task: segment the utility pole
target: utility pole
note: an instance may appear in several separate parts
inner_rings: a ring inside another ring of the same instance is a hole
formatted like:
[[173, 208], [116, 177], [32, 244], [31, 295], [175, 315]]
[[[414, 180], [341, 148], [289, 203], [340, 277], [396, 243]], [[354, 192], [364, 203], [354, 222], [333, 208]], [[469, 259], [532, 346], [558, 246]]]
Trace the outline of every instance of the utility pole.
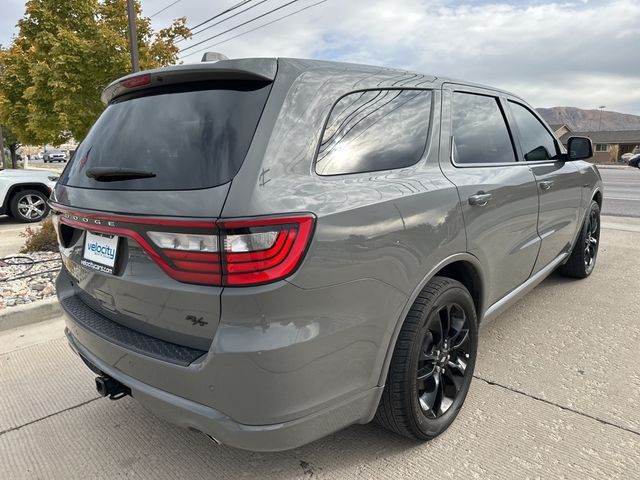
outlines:
[[4, 168], [5, 164], [4, 144], [2, 127], [0, 124], [0, 168]]
[[129, 38], [132, 69], [133, 72], [138, 72], [139, 70], [138, 50], [137, 39], [137, 33], [136, 18], [135, 5], [134, 0], [127, 0], [127, 6]]
[[598, 131], [601, 131], [602, 117], [602, 111], [607, 107], [605, 106], [599, 106], [600, 113], [599, 118], [599, 124]]

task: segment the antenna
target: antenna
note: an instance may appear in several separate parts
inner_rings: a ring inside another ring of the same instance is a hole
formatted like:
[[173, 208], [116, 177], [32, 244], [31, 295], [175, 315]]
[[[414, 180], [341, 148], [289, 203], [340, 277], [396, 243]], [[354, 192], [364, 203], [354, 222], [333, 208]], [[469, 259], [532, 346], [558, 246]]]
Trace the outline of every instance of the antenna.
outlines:
[[222, 60], [229, 60], [229, 58], [225, 55], [221, 53], [217, 52], [205, 52], [202, 57], [201, 62], [216, 62]]

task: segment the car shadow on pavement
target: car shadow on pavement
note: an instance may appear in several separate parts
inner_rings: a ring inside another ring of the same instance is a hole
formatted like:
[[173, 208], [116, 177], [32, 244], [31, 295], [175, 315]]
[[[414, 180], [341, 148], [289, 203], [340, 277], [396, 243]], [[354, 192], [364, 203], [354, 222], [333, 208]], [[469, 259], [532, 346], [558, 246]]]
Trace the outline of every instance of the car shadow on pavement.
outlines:
[[556, 271], [552, 272], [547, 278], [536, 287], [536, 289], [543, 288], [555, 287], [555, 286], [567, 284], [571, 284], [576, 283], [577, 279], [564, 276]]
[[[417, 478], [427, 465], [441, 477], [461, 469], [477, 472], [474, 462], [478, 462], [478, 455], [496, 454], [498, 447], [473, 455], [469, 449], [495, 435], [507, 441], [513, 433], [500, 424], [492, 424], [498, 417], [487, 416], [501, 400], [504, 409], [505, 397], [497, 394], [503, 390], [487, 390], [486, 384], [476, 380], [472, 384], [469, 402], [462, 410], [460, 418], [440, 437], [425, 443], [409, 440], [391, 433], [374, 424], [352, 426], [304, 446], [284, 452], [252, 452], [215, 444], [206, 436], [172, 425], [144, 409], [135, 399], [128, 397], [115, 402], [97, 398], [6, 434], [6, 441], [19, 446], [22, 455], [4, 457], [10, 471], [23, 471], [27, 467], [31, 475], [54, 478], [104, 477], [106, 472], [116, 472], [124, 476], [151, 478], [214, 478], [218, 479], [255, 478], [401, 478], [412, 475]], [[494, 336], [512, 338], [531, 321], [531, 301], [521, 300], [490, 324], [489, 328], [480, 331], [481, 356], [492, 362], [491, 344], [499, 343]], [[534, 290], [540, 300], [561, 284], [575, 281], [554, 273]], [[462, 462], [450, 471], [446, 471], [451, 455]], [[82, 383], [91, 399], [90, 382]], [[537, 309], [544, 307], [533, 299]], [[487, 425], [484, 434], [481, 425]]]
[[[66, 428], [76, 427], [78, 448], [107, 453], [97, 463], [107, 462], [112, 464], [102, 466], [112, 471], [143, 471], [146, 478], [174, 478], [173, 471], [181, 478], [308, 478], [312, 476], [343, 478], [342, 472], [352, 472], [356, 464], [360, 471], [358, 477], [374, 479], [381, 460], [399, 465], [414, 455], [426, 455], [425, 450], [440, 439], [425, 444], [409, 440], [389, 432], [374, 424], [352, 426], [302, 447], [282, 452], [252, 452], [216, 444], [204, 435], [174, 426], [148, 412], [133, 399], [126, 398], [115, 403], [100, 399], [85, 406], [83, 414], [66, 420]], [[60, 455], [65, 456], [75, 449], [75, 445], [67, 445]], [[53, 445], [43, 445], [40, 439], [39, 448], [57, 447]], [[89, 476], [92, 472], [83, 468], [81, 474]], [[354, 478], [353, 472], [345, 475]], [[91, 453], [92, 462], [97, 457]], [[101, 466], [91, 465], [89, 469]]]
[[0, 215], [0, 227], [3, 226], [11, 227], [14, 226], [18, 227], [24, 225], [24, 226], [28, 225], [15, 220], [14, 218], [8, 215]]

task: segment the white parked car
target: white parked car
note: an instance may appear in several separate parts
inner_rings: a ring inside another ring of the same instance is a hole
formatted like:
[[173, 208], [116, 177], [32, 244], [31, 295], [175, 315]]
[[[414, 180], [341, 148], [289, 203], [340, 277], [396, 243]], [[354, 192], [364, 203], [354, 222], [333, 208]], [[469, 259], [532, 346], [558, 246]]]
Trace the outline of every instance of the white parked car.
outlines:
[[628, 152], [630, 153], [626, 153], [621, 156], [621, 160], [626, 163], [628, 163], [631, 158], [635, 155], [633, 152]]
[[43, 219], [49, 212], [47, 201], [59, 176], [46, 171], [4, 169], [0, 169], [0, 213], [12, 216], [20, 222], [36, 222]]
[[66, 162], [67, 158], [66, 157], [66, 153], [61, 150], [56, 149], [52, 150], [47, 150], [43, 153], [43, 157], [44, 163], [51, 162], [51, 163], [55, 161], [58, 162]]

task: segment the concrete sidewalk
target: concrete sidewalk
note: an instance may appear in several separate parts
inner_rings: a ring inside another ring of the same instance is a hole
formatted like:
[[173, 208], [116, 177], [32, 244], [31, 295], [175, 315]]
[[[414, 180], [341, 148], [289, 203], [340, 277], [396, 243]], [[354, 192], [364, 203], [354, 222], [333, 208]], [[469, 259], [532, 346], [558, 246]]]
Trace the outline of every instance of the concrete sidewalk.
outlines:
[[213, 444], [201, 435], [179, 429], [149, 414], [132, 397], [115, 402], [96, 397], [92, 374], [69, 349], [63, 336], [61, 319], [0, 333], [0, 478], [111, 478], [115, 477], [163, 479], [258, 478], [404, 479], [445, 478], [517, 479], [522, 478], [630, 479], [640, 477], [640, 373], [637, 365], [640, 340], [640, 261], [640, 220], [604, 219], [598, 266], [592, 277], [578, 282], [553, 275], [503, 315], [481, 329], [478, 366], [468, 399], [453, 427], [441, 437], [429, 443], [415, 443], [393, 435], [373, 425], [355, 426], [299, 449], [273, 454], [247, 452]]
[[599, 170], [600, 169], [624, 169], [635, 168], [633, 167], [629, 167], [628, 165], [624, 164], [596, 164]]

